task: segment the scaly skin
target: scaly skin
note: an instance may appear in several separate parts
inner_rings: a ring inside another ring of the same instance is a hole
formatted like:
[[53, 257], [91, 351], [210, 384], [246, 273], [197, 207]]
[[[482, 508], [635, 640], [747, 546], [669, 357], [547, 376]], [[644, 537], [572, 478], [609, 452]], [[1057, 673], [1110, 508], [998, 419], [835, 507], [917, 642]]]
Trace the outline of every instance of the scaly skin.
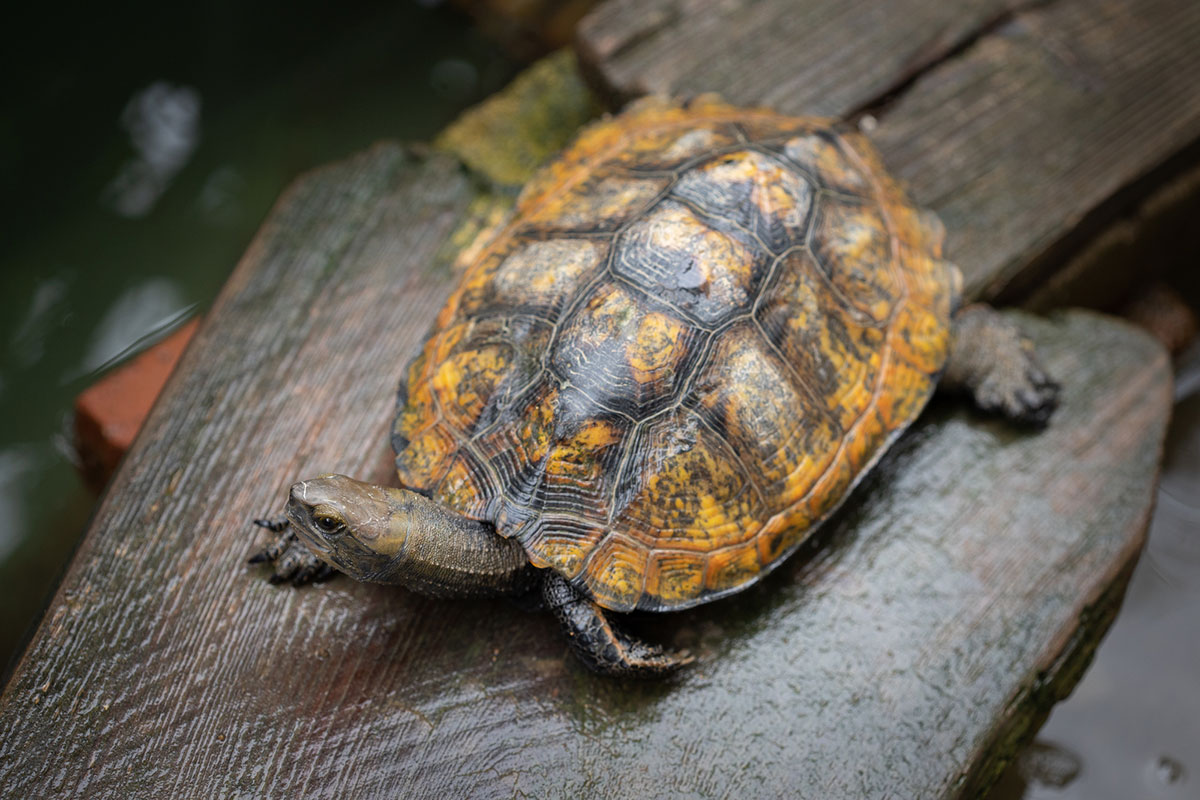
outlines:
[[293, 485], [285, 514], [295, 532], [317, 558], [360, 581], [402, 585], [414, 591], [433, 596], [495, 596], [519, 594], [535, 587], [536, 577], [518, 543], [497, 537], [488, 525], [454, 513], [420, 495], [407, 490], [377, 486], [339, 475], [327, 475]]
[[687, 653], [673, 653], [630, 636], [613, 623], [599, 606], [582, 595], [554, 572], [531, 568], [517, 542], [499, 537], [485, 524], [452, 514], [425, 498], [405, 490], [375, 486], [338, 475], [328, 475], [293, 485], [286, 515], [293, 531], [321, 560], [359, 580], [402, 585], [417, 592], [438, 597], [514, 595], [528, 591], [541, 579], [544, 602], [560, 621], [575, 653], [593, 670], [605, 674], [632, 677], [657, 677], [693, 661]]
[[542, 591], [545, 604], [553, 612], [560, 623], [576, 656], [588, 667], [597, 673], [619, 677], [654, 678], [668, 674], [694, 661], [694, 657], [685, 651], [673, 652], [656, 645], [645, 642], [625, 632], [594, 602], [583, 595], [558, 574], [548, 570], [544, 574]]

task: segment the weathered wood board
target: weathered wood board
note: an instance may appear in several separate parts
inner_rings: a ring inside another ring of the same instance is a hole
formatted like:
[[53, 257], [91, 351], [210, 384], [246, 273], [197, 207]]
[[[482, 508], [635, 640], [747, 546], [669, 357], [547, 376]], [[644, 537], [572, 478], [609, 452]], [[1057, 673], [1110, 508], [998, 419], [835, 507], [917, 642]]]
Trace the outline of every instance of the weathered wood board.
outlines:
[[205, 321], [102, 504], [46, 619], [0, 700], [0, 793], [7, 797], [312, 796], [644, 796], [657, 793], [935, 796], [990, 774], [988, 743], [1021, 730], [1069, 685], [1113, 611], [1141, 543], [1169, 399], [1168, 363], [1159, 346], [1121, 323], [1079, 312], [1053, 322], [1026, 320], [1066, 387], [1064, 407], [1049, 432], [1027, 436], [940, 403], [857, 496], [811, 561], [796, 559], [760, 586], [728, 602], [643, 622], [648, 634], [697, 651], [701, 665], [672, 683], [632, 685], [592, 676], [577, 667], [549, 616], [495, 603], [441, 602], [344, 580], [302, 589], [270, 586], [243, 561], [256, 541], [247, 520], [278, 506], [290, 480], [324, 470], [387, 478], [386, 432], [395, 379], [446, 292], [448, 273], [429, 266], [468, 205], [467, 177], [448, 159], [383, 147], [302, 181], [282, 200]]
[[[1071, 687], [1115, 609], [1141, 542], [1169, 400], [1169, 370], [1161, 349], [1124, 325], [1086, 314], [1028, 323], [1067, 385], [1064, 409], [1047, 434], [1029, 437], [939, 403], [823, 536], [827, 546], [737, 598], [680, 615], [640, 621], [647, 634], [698, 651], [702, 665], [671, 684], [629, 685], [592, 677], [573, 663], [551, 619], [504, 604], [441, 602], [344, 581], [299, 590], [271, 587], [241, 562], [258, 541], [246, 520], [279, 508], [286, 486], [297, 477], [331, 469], [385, 481], [391, 470], [385, 436], [396, 379], [449, 289], [448, 257], [499, 207], [454, 160], [385, 146], [302, 180], [280, 203], [214, 306], [101, 505], [46, 618], [0, 698], [0, 796], [206, 796], [595, 796], [781, 794], [824, 796], [948, 796], [980, 790], [1052, 701]], [[967, 266], [972, 294], [1042, 269], [1054, 244], [1084, 236], [1089, 221], [1157, 163], [1134, 136], [1107, 174], [1088, 135], [1070, 137], [1091, 160], [1041, 165], [1008, 203], [1039, 209], [1034, 234], [979, 239], [966, 207], [948, 216], [951, 257]], [[970, 19], [917, 61], [934, 65], [888, 105], [861, 89], [847, 110], [871, 105], [880, 120], [875, 136], [921, 200], [945, 212], [956, 207], [926, 194], [964, 169], [964, 187], [980, 180], [950, 133], [918, 179], [911, 170], [921, 152], [902, 159], [886, 139], [891, 121], [919, 91], [944, 90], [949, 104], [970, 96], [944, 87], [979, 57], [990, 36], [953, 55], [995, 8], [972, 3]], [[1026, 18], [1077, 5], [1058, 0], [995, 31], [996, 41], [1022, 33]], [[1193, 133], [1177, 124], [1171, 141], [1151, 137], [1160, 154]], [[916, 68], [909, 65], [877, 83], [904, 86]], [[476, 165], [494, 182], [514, 161]], [[1067, 203], [1058, 180], [1086, 172]], [[1021, 174], [1006, 152], [995, 154], [998, 170]], [[1001, 90], [996, 103], [1021, 103]], [[988, 122], [1002, 136], [1002, 114]]]
[[768, 104], [782, 111], [845, 117], [868, 107], [874, 120], [869, 130], [890, 168], [908, 183], [915, 200], [936, 210], [948, 227], [947, 253], [962, 267], [970, 290], [989, 296], [1019, 297], [1148, 188], [1145, 177], [1170, 159], [1193, 152], [1200, 135], [1200, 4], [1189, 0], [1079, 0], [949, 3], [938, 0], [905, 0], [899, 3], [773, 0], [751, 3], [723, 0], [617, 0], [601, 7], [584, 20], [578, 35], [586, 69], [608, 93], [623, 97], [651, 91], [682, 95], [715, 90], [735, 102]]
[[1029, 5], [1029, 0], [964, 0], [954, 3], [925, 0], [793, 0], [610, 0], [589, 14], [576, 35], [584, 64], [597, 70], [605, 94], [617, 104], [647, 93], [688, 95], [717, 90], [733, 101], [762, 103], [783, 111], [837, 117], [872, 103], [1016, 9]]

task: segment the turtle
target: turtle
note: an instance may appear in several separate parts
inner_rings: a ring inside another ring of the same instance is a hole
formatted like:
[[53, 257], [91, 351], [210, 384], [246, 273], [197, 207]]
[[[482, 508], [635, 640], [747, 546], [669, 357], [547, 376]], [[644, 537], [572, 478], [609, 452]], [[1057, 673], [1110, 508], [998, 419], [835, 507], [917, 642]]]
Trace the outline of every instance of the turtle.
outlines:
[[609, 675], [647, 677], [667, 674], [695, 659], [629, 633], [622, 614], [682, 610], [747, 589], [809, 540], [926, 405], [937, 386], [967, 394], [978, 407], [1035, 427], [1048, 424], [1060, 391], [1014, 323], [987, 305], [962, 305], [961, 272], [941, 255], [945, 229], [934, 214], [915, 206], [865, 137], [831, 120], [790, 116], [702, 95], [687, 101], [652, 96], [593, 123], [524, 187], [509, 217], [472, 255], [402, 381], [391, 435], [400, 487], [384, 487], [331, 473], [292, 485], [278, 539], [252, 560], [277, 562], [273, 580], [307, 581], [339, 570], [359, 580], [398, 585], [433, 596], [498, 596], [540, 591], [543, 604], [557, 616], [576, 655], [591, 669]]

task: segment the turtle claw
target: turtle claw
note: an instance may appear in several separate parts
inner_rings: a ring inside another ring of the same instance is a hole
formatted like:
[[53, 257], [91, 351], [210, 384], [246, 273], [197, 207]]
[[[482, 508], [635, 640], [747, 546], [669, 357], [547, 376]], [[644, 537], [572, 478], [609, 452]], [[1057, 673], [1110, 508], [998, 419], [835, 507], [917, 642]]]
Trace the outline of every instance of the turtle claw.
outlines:
[[292, 584], [297, 587], [302, 586], [308, 583], [320, 583], [329, 579], [337, 571], [323, 562], [314, 559], [316, 563], [306, 563], [299, 569], [291, 579]]
[[311, 582], [323, 582], [334, 574], [335, 570], [317, 558], [301, 543], [286, 518], [254, 519], [254, 524], [277, 534], [268, 545], [248, 559], [249, 564], [272, 563], [274, 570], [267, 580], [272, 586], [289, 582], [298, 587]]
[[1037, 361], [1032, 346], [1022, 338], [1019, 347], [1013, 347], [1006, 353], [999, 354], [996, 365], [974, 389], [975, 402], [980, 409], [1035, 428], [1044, 428], [1058, 405], [1060, 385], [1047, 376]]
[[253, 520], [253, 524], [257, 526], [262, 527], [277, 533], [281, 532], [290, 526], [289, 520], [283, 516], [272, 518], [258, 518]]
[[[634, 677], [655, 677], [669, 674], [696, 661], [696, 657], [688, 650], [684, 649], [674, 651], [654, 645], [650, 645], [634, 640], [626, 634], [621, 634], [622, 641], [628, 648], [623, 661], [618, 668], [607, 670], [608, 674], [623, 675]], [[643, 652], [637, 652], [639, 644]]]

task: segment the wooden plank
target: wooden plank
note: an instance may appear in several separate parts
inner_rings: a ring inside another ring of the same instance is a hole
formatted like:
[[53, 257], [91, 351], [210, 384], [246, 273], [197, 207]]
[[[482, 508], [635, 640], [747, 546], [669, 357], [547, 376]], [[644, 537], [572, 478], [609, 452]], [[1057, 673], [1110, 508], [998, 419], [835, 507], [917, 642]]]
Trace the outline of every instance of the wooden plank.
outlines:
[[965, 54], [923, 77], [882, 115], [875, 137], [891, 167], [911, 184], [915, 199], [936, 209], [949, 230], [947, 250], [963, 266], [969, 284], [988, 296], [1021, 294], [1044, 279], [1046, 272], [1149, 187], [1135, 185], [1153, 170], [1200, 141], [1200, 47], [1200, 4], [1183, 0], [1126, 0], [1104, 3], [1061, 0], [1044, 9], [1022, 15]]
[[643, 796], [655, 793], [946, 796], [990, 774], [989, 745], [1022, 730], [1070, 685], [1112, 613], [1141, 543], [1170, 398], [1167, 361], [1159, 345], [1125, 325], [1089, 314], [1025, 321], [1066, 386], [1064, 407], [1047, 433], [1026, 436], [941, 402], [857, 496], [807, 563], [797, 558], [763, 584], [727, 602], [642, 622], [650, 635], [698, 651], [702, 665], [673, 683], [631, 685], [589, 675], [574, 662], [550, 617], [492, 603], [438, 601], [343, 580], [299, 590], [270, 586], [241, 560], [253, 545], [246, 519], [276, 506], [292, 478], [330, 468], [383, 479], [390, 470], [385, 442], [394, 380], [446, 289], [446, 273], [426, 266], [466, 209], [465, 178], [445, 160], [384, 148], [303, 181], [281, 203], [214, 307], [103, 504], [47, 618], [0, 700], [0, 783], [6, 796], [430, 796]]
[[982, 786], [1051, 701], [1069, 689], [1112, 614], [1141, 541], [1168, 404], [1169, 374], [1161, 349], [1121, 324], [1074, 314], [1054, 324], [1027, 320], [1067, 385], [1065, 408], [1048, 434], [1026, 437], [943, 404], [900, 448], [825, 536], [828, 545], [806, 564], [797, 560], [748, 594], [684, 614], [641, 621], [648, 635], [698, 651], [703, 665], [673, 683], [629, 685], [594, 677], [575, 666], [550, 618], [504, 605], [426, 600], [400, 591], [342, 581], [296, 591], [268, 586], [240, 562], [256, 541], [245, 520], [275, 508], [295, 477], [332, 469], [386, 481], [391, 471], [385, 436], [395, 380], [449, 288], [448, 260], [495, 207], [448, 158], [386, 147], [306, 179], [281, 202], [213, 309], [106, 496], [45, 620], [0, 698], [0, 785], [5, 796], [305, 795], [634, 795], [663, 792], [944, 795]]
[[[309, 726], [327, 723], [318, 715], [301, 724], [313, 699], [286, 690], [292, 680], [334, 697], [346, 674], [287, 675], [309, 632], [313, 601], [326, 606], [321, 594], [269, 592], [243, 562], [254, 541], [247, 515], [278, 509], [286, 472], [311, 471], [319, 462], [377, 475], [385, 457], [379, 422], [390, 414], [396, 377], [448, 292], [449, 272], [431, 265], [473, 197], [468, 176], [449, 157], [415, 157], [385, 145], [347, 163], [312, 174], [283, 197], [210, 311], [96, 511], [92, 525], [40, 627], [0, 700], [0, 794], [9, 797], [157, 797], [172, 785], [177, 796], [227, 796], [241, 786], [273, 783]], [[360, 659], [339, 663], [340, 669], [369, 669], [379, 617], [364, 619], [306, 650], [312, 656], [353, 630], [362, 636]], [[263, 701], [275, 706], [275, 714], [255, 717]], [[399, 346], [380, 346], [379, 335], [394, 336]]]
[[[999, 26], [978, 25], [998, 10], [998, 5], [974, 4], [944, 37], [936, 14], [957, 14], [958, 4], [913, 0], [902, 5], [866, 3], [888, 22], [853, 4], [821, 0], [769, 0], [746, 7], [729, 4], [726, 18], [708, 9], [725, 4], [650, 0], [637, 10], [605, 5], [584, 22], [580, 36], [588, 71], [614, 93], [719, 91], [736, 102], [766, 103], [786, 112], [847, 116], [864, 107], [873, 109], [868, 133], [879, 145], [889, 166], [909, 183], [915, 200], [936, 210], [948, 227], [947, 253], [963, 267], [970, 293], [1017, 298], [1041, 281], [1058, 263], [1148, 190], [1147, 176], [1174, 156], [1191, 158], [1200, 134], [1200, 4], [1184, 0], [1055, 0], [1018, 12]], [[933, 65], [908, 86], [909, 69], [898, 73], [878, 40], [894, 31], [901, 42], [938, 41], [922, 60]], [[861, 28], [852, 19], [826, 31], [821, 23], [833, 7], [859, 12]], [[887, 64], [883, 78], [873, 77], [881, 62]], [[808, 40], [824, 31], [826, 44]], [[781, 46], [791, 36], [804, 45]], [[970, 31], [985, 33], [971, 42]]]
[[500, 43], [515, 58], [528, 61], [569, 44], [578, 21], [595, 5], [596, 0], [451, 0], [451, 4], [469, 15], [484, 34]]
[[585, 18], [576, 36], [583, 63], [594, 69], [603, 93], [619, 103], [646, 93], [688, 95], [717, 90], [733, 101], [766, 104], [782, 111], [840, 117], [879, 98], [965, 42], [1011, 10], [1029, 4], [1014, 0], [963, 0], [949, 4], [940, 0], [799, 0], [609, 0]]

